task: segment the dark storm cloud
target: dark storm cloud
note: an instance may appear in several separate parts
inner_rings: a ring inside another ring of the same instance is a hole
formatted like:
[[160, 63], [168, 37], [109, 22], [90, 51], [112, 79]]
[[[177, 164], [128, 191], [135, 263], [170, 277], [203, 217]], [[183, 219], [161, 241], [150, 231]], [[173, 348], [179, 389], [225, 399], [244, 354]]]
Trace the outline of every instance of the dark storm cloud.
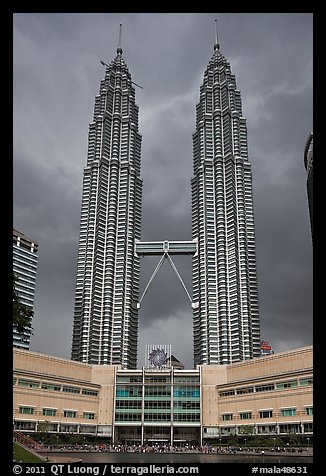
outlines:
[[[119, 22], [123, 24], [122, 46], [124, 58], [135, 82], [143, 86], [143, 90], [136, 88], [136, 100], [140, 110], [139, 130], [142, 135], [142, 175], [143, 179], [142, 240], [191, 239], [191, 208], [190, 181], [192, 174], [192, 134], [195, 130], [195, 110], [204, 71], [213, 52], [214, 34], [214, 18], [218, 17], [219, 48], [229, 61], [242, 96], [243, 114], [247, 119], [249, 155], [252, 164], [259, 293], [262, 335], [278, 351], [312, 343], [312, 252], [303, 155], [305, 141], [312, 128], [312, 15], [296, 13], [283, 14], [135, 13], [82, 13], [60, 14], [30, 13], [14, 15], [14, 226], [39, 242], [39, 258], [35, 304], [34, 335], [31, 342], [31, 350], [69, 357], [71, 340], [83, 168], [86, 164], [88, 123], [92, 120], [94, 100], [105, 72], [99, 60], [109, 62], [114, 58], [118, 42]], [[144, 345], [148, 343], [172, 343], [174, 354], [188, 366], [192, 367], [192, 312], [186, 293], [166, 261], [145, 296], [140, 310], [139, 363], [143, 363]], [[141, 258], [141, 292], [145, 287], [159, 258]], [[180, 257], [175, 262], [191, 294], [191, 257]]]

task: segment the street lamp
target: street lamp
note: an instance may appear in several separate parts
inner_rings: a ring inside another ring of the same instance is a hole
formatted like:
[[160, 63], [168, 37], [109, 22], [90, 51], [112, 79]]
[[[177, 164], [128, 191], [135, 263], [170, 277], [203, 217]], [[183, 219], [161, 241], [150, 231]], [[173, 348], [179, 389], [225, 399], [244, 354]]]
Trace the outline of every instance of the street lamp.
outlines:
[[309, 450], [309, 443], [310, 439], [311, 438], [307, 437], [307, 444]]

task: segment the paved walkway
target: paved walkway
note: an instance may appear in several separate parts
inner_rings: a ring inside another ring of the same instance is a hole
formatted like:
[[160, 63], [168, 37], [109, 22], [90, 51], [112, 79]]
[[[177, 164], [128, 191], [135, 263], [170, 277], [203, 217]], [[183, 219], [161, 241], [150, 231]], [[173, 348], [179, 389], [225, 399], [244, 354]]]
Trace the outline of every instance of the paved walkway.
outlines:
[[71, 458], [67, 456], [56, 456], [54, 457], [50, 457], [48, 460], [49, 462], [54, 463], [60, 463], [58, 464], [64, 463], [62, 464], [69, 463], [78, 463], [82, 461], [80, 458]]

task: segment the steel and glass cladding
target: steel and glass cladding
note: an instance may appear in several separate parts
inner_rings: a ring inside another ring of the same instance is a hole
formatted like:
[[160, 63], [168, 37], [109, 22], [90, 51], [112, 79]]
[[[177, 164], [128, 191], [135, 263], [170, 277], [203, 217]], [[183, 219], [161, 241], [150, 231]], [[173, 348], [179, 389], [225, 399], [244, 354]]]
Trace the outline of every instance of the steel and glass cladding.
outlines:
[[122, 50], [119, 46], [115, 59], [106, 67], [105, 78], [101, 81], [99, 95], [95, 97], [94, 117], [89, 126], [87, 164], [84, 170], [79, 245], [72, 346], [72, 359], [93, 364], [121, 364], [123, 368], [136, 368], [137, 355], [138, 311], [136, 305], [139, 299], [139, 257], [134, 253], [135, 241], [140, 239], [142, 186], [140, 174], [141, 148], [141, 136], [138, 131], [138, 107], [135, 103], [135, 92], [128, 68], [122, 56]]
[[237, 89], [235, 77], [226, 58], [219, 52], [219, 45], [215, 43], [213, 55], [204, 74], [203, 84], [200, 88], [200, 97], [196, 109], [196, 130], [193, 136], [193, 177], [191, 181], [192, 191], [192, 239], [198, 240], [198, 252], [193, 258], [193, 300], [196, 304], [193, 311], [194, 339], [194, 364], [225, 364], [252, 358], [260, 355], [260, 332], [256, 267], [254, 222], [251, 166], [248, 160], [246, 119], [242, 115], [241, 92]]
[[130, 444], [152, 444], [156, 441], [169, 444], [177, 444], [188, 442], [199, 442], [200, 438], [201, 414], [201, 392], [200, 371], [183, 371], [168, 369], [155, 371], [143, 368], [143, 370], [132, 374], [125, 371], [116, 371], [114, 411], [114, 439], [119, 445], [123, 442]]
[[[13, 232], [13, 272], [17, 277], [17, 281], [15, 285], [15, 289], [19, 297], [21, 303], [33, 310], [38, 257], [38, 243], [25, 236], [24, 234], [14, 229]], [[18, 333], [14, 325], [13, 332], [13, 346], [29, 349], [30, 343], [30, 334], [26, 333]]]
[[126, 369], [136, 368], [139, 299], [139, 256], [160, 254], [170, 259], [169, 254], [193, 254], [193, 299], [188, 295], [193, 308], [194, 364], [226, 364], [260, 356], [260, 333], [256, 265], [251, 166], [248, 159], [246, 121], [242, 114], [241, 97], [229, 64], [219, 50], [216, 33], [214, 53], [205, 72], [196, 115], [196, 130], [193, 135], [192, 222], [192, 241], [174, 241], [140, 242], [142, 183], [140, 171], [141, 137], [138, 131], [138, 112], [132, 80], [119, 45], [116, 58], [106, 68], [105, 78], [101, 82], [99, 94], [95, 99], [94, 118], [89, 127], [88, 157], [84, 173], [72, 348], [72, 359], [93, 364], [119, 364]]

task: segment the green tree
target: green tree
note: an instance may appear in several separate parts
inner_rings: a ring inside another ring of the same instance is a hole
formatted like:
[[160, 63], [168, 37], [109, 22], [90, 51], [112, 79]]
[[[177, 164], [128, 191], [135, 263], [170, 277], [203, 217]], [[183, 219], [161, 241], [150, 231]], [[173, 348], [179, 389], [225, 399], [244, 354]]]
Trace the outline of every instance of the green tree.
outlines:
[[22, 304], [20, 299], [16, 290], [16, 284], [19, 279], [17, 275], [13, 274], [13, 324], [17, 332], [21, 334], [29, 335], [33, 334], [32, 320], [34, 315], [33, 309], [26, 305]]
[[238, 430], [239, 435], [254, 435], [255, 433], [255, 427], [252, 425], [243, 425], [239, 427]]
[[49, 423], [46, 421], [42, 422], [38, 422], [37, 431], [37, 440], [42, 442], [43, 443], [47, 442], [48, 440]]

